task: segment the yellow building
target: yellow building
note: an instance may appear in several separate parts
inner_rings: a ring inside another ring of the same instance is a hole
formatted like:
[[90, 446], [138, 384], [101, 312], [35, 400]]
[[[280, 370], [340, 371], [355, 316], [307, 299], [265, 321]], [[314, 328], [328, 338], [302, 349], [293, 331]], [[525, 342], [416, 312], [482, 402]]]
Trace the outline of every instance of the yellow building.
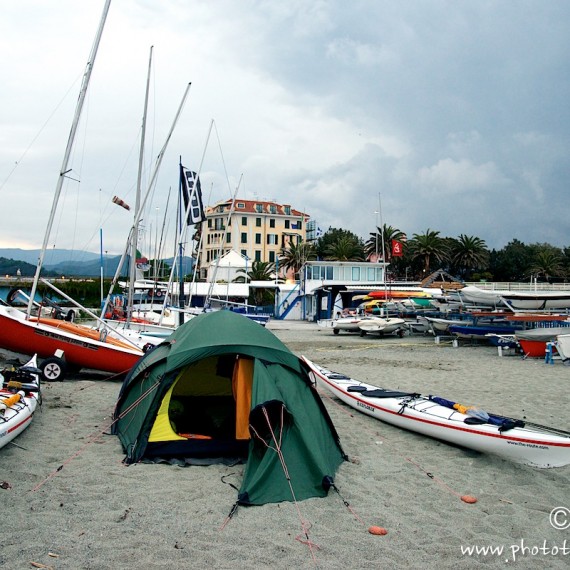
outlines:
[[289, 205], [282, 205], [274, 202], [259, 200], [236, 200], [232, 211], [232, 199], [205, 208], [206, 221], [202, 223], [202, 240], [200, 258], [200, 276], [205, 277], [212, 262], [232, 250], [241, 254], [248, 262], [259, 261], [277, 263], [280, 252], [291, 243], [297, 244], [306, 240], [306, 224], [309, 217], [304, 213], [294, 209]]

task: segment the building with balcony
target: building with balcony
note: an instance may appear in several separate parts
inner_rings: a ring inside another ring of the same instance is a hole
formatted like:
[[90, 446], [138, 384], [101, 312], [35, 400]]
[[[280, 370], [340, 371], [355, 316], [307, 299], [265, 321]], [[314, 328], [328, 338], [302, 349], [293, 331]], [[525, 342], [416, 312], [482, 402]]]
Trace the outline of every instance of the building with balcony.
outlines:
[[211, 269], [215, 261], [233, 250], [241, 255], [250, 264], [256, 261], [270, 262], [278, 264], [279, 253], [291, 243], [297, 244], [306, 240], [306, 227], [308, 215], [285, 204], [279, 204], [273, 201], [255, 200], [234, 200], [228, 199], [205, 209], [206, 219], [202, 224], [201, 250], [199, 257], [200, 278], [211, 279]]

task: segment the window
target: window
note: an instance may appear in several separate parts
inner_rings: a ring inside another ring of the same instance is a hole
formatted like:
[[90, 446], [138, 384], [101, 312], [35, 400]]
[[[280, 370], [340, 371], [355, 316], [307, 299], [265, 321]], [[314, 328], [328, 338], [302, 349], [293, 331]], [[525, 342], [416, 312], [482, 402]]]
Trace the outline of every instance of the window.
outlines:
[[270, 228], [275, 228], [275, 219], [271, 219], [270, 218], [269, 223]]
[[261, 213], [263, 212], [263, 208], [262, 204], [256, 204], [255, 207], [255, 211], [259, 213]]
[[269, 210], [271, 214], [275, 214], [277, 213], [277, 209], [276, 205], [271, 204]]
[[245, 203], [239, 202], [237, 204], [237, 208], [239, 208], [244, 209], [245, 207]]
[[226, 234], [226, 242], [227, 244], [231, 244], [231, 238], [232, 240], [231, 234], [232, 233], [228, 232]]
[[247, 243], [247, 233], [243, 232], [242, 231], [240, 241], [243, 245], [243, 243]]
[[242, 249], [241, 251], [241, 255], [245, 258], [249, 257], [247, 256], [248, 253], [246, 249]]
[[256, 233], [255, 236], [255, 244], [261, 244], [261, 240], [262, 236], [260, 233]]
[[224, 222], [224, 218], [222, 217], [218, 217], [220, 218], [215, 218], [215, 229], [217, 230], [221, 230], [225, 229]]
[[267, 244], [270, 245], [278, 245], [278, 235], [276, 234], [267, 234]]
[[261, 261], [261, 251], [257, 250], [255, 252], [255, 261]]
[[352, 267], [352, 281], [359, 281], [360, 279], [360, 267]]
[[241, 219], [241, 225], [243, 226], [247, 226], [247, 217], [245, 216], [244, 215]]
[[274, 251], [270, 251], [269, 254], [269, 262], [274, 263], [276, 258], [275, 253]]
[[287, 205], [286, 206], [285, 204], [284, 209], [286, 215], [291, 215], [291, 206]]
[[290, 229], [290, 220], [286, 220], [285, 219], [284, 224], [285, 229]]
[[262, 219], [259, 217], [257, 217], [256, 220], [256, 227], [261, 227], [262, 225]]

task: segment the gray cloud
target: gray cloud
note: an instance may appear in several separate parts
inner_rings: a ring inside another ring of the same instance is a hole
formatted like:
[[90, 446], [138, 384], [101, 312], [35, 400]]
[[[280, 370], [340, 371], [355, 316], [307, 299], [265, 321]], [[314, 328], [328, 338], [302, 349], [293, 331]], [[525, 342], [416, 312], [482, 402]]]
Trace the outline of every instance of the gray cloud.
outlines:
[[[230, 196], [240, 183], [238, 196], [273, 198], [306, 211], [323, 227], [346, 227], [366, 239], [375, 226], [380, 197], [383, 221], [411, 235], [433, 228], [445, 236], [476, 235], [498, 249], [515, 237], [527, 243], [547, 241], [558, 246], [570, 245], [568, 223], [564, 205], [567, 199], [569, 125], [567, 103], [569, 94], [570, 8], [566, 1], [407, 2], [375, 1], [199, 1], [191, 3], [173, 1], [112, 3], [73, 160], [73, 177], [82, 182], [68, 182], [55, 234], [58, 247], [81, 246], [97, 251], [98, 228], [102, 228], [108, 251], [121, 251], [133, 216], [109, 202], [115, 193], [134, 204], [138, 142], [149, 48], [156, 46], [145, 167], [146, 184], [187, 82], [192, 81], [190, 95], [162, 165], [150, 208], [144, 218], [146, 246], [165, 216], [167, 195], [171, 192], [168, 226], [173, 229], [173, 205], [179, 156], [192, 169], [202, 164], [203, 189], [212, 201]], [[0, 28], [0, 49], [15, 56], [3, 64], [3, 87], [0, 97], [0, 182], [5, 205], [13, 211], [5, 220], [0, 242], [36, 247], [41, 243], [82, 73], [104, 2], [62, 2], [48, 9], [40, 1], [24, 0], [5, 8]], [[206, 137], [213, 119], [216, 125], [206, 145]]]

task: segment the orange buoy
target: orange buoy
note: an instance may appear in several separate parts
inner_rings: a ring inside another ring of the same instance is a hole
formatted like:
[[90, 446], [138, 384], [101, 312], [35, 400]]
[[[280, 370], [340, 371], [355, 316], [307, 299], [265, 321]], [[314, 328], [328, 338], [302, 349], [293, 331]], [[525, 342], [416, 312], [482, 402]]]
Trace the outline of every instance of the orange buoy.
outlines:
[[388, 532], [385, 528], [377, 526], [370, 526], [368, 530], [370, 534], [376, 535], [380, 535], [382, 536], [388, 534]]
[[477, 498], [469, 495], [464, 495], [460, 497], [462, 501], [469, 504], [473, 504], [477, 502]]

